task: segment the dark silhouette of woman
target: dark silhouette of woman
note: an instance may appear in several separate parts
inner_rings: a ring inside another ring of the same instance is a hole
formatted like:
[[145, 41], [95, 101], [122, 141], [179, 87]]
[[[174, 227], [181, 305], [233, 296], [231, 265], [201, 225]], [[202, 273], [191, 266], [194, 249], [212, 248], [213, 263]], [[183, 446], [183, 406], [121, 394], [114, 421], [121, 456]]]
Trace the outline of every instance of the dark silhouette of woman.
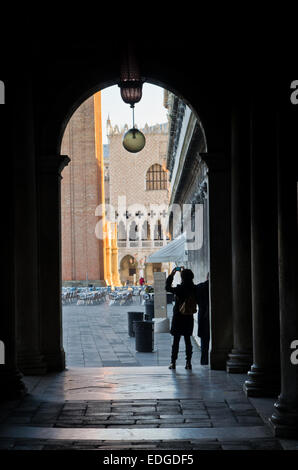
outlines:
[[175, 294], [175, 304], [173, 310], [173, 314], [170, 333], [174, 337], [173, 339], [170, 369], [175, 369], [179, 350], [179, 345], [181, 336], [184, 336], [186, 351], [186, 369], [190, 369], [192, 368], [191, 364], [192, 350], [191, 336], [193, 332], [194, 322], [193, 315], [185, 315], [181, 313], [179, 309], [188, 296], [192, 295], [196, 298], [196, 292], [195, 294], [196, 287], [193, 282], [194, 274], [190, 269], [181, 269], [181, 277], [182, 283], [173, 288], [172, 286], [173, 278], [178, 268], [174, 268], [172, 272], [168, 277], [166, 281], [166, 291]]

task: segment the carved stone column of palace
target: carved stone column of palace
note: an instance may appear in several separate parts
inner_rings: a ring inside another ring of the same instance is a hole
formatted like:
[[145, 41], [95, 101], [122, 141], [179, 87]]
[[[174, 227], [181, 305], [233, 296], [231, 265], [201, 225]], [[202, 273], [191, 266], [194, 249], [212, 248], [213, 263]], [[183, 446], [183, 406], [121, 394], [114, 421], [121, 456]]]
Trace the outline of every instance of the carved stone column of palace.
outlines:
[[275, 405], [275, 410], [270, 420], [276, 436], [287, 438], [298, 438], [298, 366], [297, 362], [298, 318], [298, 270], [297, 195], [298, 165], [297, 161], [298, 149], [297, 137], [298, 121], [298, 109], [291, 105], [291, 112], [279, 118], [279, 141], [278, 164], [278, 225], [279, 247], [279, 283], [280, 305], [280, 317], [281, 367], [281, 392]]
[[118, 265], [118, 256], [117, 235], [117, 225], [114, 221], [114, 223], [111, 223], [111, 230], [112, 234], [111, 243], [111, 267], [112, 281], [114, 286], [120, 286], [121, 284], [119, 276]]
[[240, 106], [235, 107], [232, 113], [232, 137], [231, 160], [231, 226], [232, 248], [232, 290], [233, 312], [233, 347], [227, 362], [227, 372], [232, 373], [243, 373], [247, 372], [252, 363], [252, 315], [251, 286], [250, 211], [250, 109], [242, 101]]
[[62, 371], [65, 367], [65, 355], [62, 342], [62, 315], [61, 292], [61, 178], [61, 173], [64, 167], [68, 164], [70, 160], [68, 156], [55, 155], [49, 155], [40, 158], [39, 165], [39, 254], [40, 265], [39, 279], [41, 322], [42, 352], [46, 362], [48, 371]]
[[105, 254], [104, 252], [105, 260], [105, 265], [104, 263], [105, 272], [104, 274], [107, 285], [112, 285], [113, 282], [112, 277], [112, 258], [111, 237], [111, 225], [109, 221], [105, 221], [105, 235], [104, 242]]
[[46, 365], [40, 350], [40, 315], [38, 298], [39, 294], [38, 287], [38, 248], [37, 225], [37, 198], [34, 139], [34, 126], [31, 90], [29, 80], [22, 84], [19, 100], [23, 104], [18, 107], [18, 112], [15, 117], [15, 125], [18, 130], [18, 137], [14, 144], [16, 148], [15, 155], [15, 191], [17, 195], [15, 203], [15, 263], [16, 287], [17, 333], [17, 359], [20, 370], [27, 375], [37, 375], [46, 373]]
[[272, 104], [261, 93], [261, 96], [256, 94], [252, 106], [252, 137], [251, 160], [251, 247], [252, 269], [252, 302], [253, 324], [253, 363], [243, 388], [248, 396], [277, 396], [280, 390], [280, 359], [279, 336], [279, 306], [278, 283], [277, 206], [277, 169], [276, 160], [277, 148], [276, 125], [276, 114]]
[[231, 238], [230, 175], [229, 160], [227, 155], [223, 153], [200, 153], [201, 157], [206, 163], [208, 167], [208, 201], [209, 239], [210, 292], [210, 310], [211, 340], [210, 363], [210, 369], [225, 370], [227, 357], [233, 345], [232, 329], [231, 270]]

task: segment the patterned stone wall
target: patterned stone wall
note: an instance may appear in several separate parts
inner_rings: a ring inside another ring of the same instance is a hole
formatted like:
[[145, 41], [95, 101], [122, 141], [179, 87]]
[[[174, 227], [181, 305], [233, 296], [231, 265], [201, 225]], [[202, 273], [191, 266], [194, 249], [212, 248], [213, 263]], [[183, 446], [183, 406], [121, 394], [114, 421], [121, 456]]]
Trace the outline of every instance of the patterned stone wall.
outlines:
[[[110, 204], [118, 212], [118, 196], [126, 196], [126, 207], [129, 213], [129, 217], [127, 220], [127, 232], [129, 235], [129, 228], [133, 218], [135, 211], [129, 211], [129, 207], [135, 204], [142, 204], [146, 209], [147, 217], [150, 212], [150, 204], [163, 205], [168, 206], [169, 200], [169, 189], [151, 190], [146, 190], [146, 174], [150, 167], [155, 164], [160, 164], [164, 170], [165, 168], [166, 153], [168, 140], [168, 124], [158, 124], [152, 127], [146, 126], [142, 130], [146, 139], [146, 144], [143, 150], [135, 154], [129, 152], [125, 150], [122, 144], [123, 135], [128, 128], [126, 127], [120, 130], [116, 125], [113, 129], [110, 122], [108, 127], [109, 147], [109, 160]], [[145, 280], [152, 284], [153, 280], [153, 266], [149, 265], [145, 268], [143, 265], [145, 257], [157, 250], [162, 246], [162, 242], [154, 241], [146, 243], [129, 241], [127, 238], [127, 242], [118, 243], [118, 251], [119, 267], [123, 258], [129, 254], [138, 260], [137, 281], [140, 274], [140, 269], [144, 268], [144, 272]], [[148, 217], [148, 221], [154, 227], [156, 222], [162, 215], [155, 213], [152, 217]], [[134, 281], [131, 277], [130, 282]]]

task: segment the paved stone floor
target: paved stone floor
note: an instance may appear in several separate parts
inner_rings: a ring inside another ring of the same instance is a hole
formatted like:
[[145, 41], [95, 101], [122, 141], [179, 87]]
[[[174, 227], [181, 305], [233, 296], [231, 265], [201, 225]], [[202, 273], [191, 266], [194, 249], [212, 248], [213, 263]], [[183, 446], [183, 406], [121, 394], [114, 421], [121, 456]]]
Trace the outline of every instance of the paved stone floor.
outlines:
[[241, 388], [245, 376], [233, 376], [221, 371], [211, 371], [208, 367], [196, 366], [189, 372], [182, 367], [173, 372], [164, 366], [154, 367], [140, 367], [73, 368], [58, 374], [49, 374], [43, 377], [29, 377], [25, 379], [30, 392], [23, 400], [0, 405], [0, 448], [9, 449], [149, 449], [254, 450], [259, 449], [298, 449], [298, 441], [287, 441], [274, 438], [266, 421], [272, 410], [273, 403], [263, 399], [248, 400]]
[[[71, 305], [63, 307], [63, 338], [67, 367], [111, 367], [168, 365], [170, 361], [172, 338], [170, 333], [154, 333], [154, 351], [150, 353], [144, 353], [136, 352], [134, 338], [128, 336], [128, 326], [127, 311], [134, 311], [144, 312], [145, 308], [137, 300], [133, 306], [109, 306], [107, 304], [83, 306]], [[185, 347], [183, 337], [180, 344], [180, 352], [177, 364], [185, 364]], [[193, 362], [197, 363], [200, 359], [200, 350], [193, 339]], [[167, 308], [169, 319], [172, 315], [172, 305], [168, 304]]]
[[182, 344], [176, 372], [167, 368], [172, 337], [167, 333], [155, 334], [155, 352], [138, 354], [135, 350], [134, 338], [129, 338], [127, 332], [127, 308], [120, 307], [100, 309], [96, 306], [64, 307], [64, 337], [68, 368], [60, 373], [54, 373], [39, 377], [24, 377], [29, 393], [21, 400], [0, 404], [0, 449], [23, 450], [56, 450], [61, 449], [110, 450], [233, 450], [298, 450], [298, 441], [275, 439], [267, 423], [273, 409], [274, 399], [248, 399], [242, 389], [246, 375], [228, 374], [224, 371], [215, 371], [199, 364], [200, 351], [194, 341], [193, 371], [184, 370], [184, 345]]

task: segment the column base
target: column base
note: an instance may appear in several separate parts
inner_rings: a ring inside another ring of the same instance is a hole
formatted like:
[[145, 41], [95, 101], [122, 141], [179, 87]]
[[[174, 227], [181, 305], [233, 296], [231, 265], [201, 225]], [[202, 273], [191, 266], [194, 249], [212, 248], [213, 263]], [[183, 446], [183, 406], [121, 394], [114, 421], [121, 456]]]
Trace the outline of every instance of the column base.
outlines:
[[229, 373], [239, 373], [239, 374], [248, 372], [253, 362], [252, 352], [251, 351], [247, 351], [235, 349], [232, 349], [231, 353], [229, 354], [229, 358], [226, 363], [226, 371]]
[[225, 350], [222, 350], [218, 349], [214, 351], [211, 350], [209, 358], [210, 358], [210, 369], [215, 370], [226, 370], [226, 363], [229, 350], [223, 349]]
[[290, 438], [298, 439], [298, 407], [294, 408], [290, 408], [288, 405], [284, 405], [280, 400], [273, 405], [275, 409], [270, 419], [269, 418], [269, 423], [273, 431], [275, 436], [281, 438]]
[[280, 392], [280, 376], [279, 371], [259, 368], [253, 365], [248, 373], [248, 378], [243, 385], [243, 389], [247, 396], [252, 397], [277, 397]]
[[43, 375], [47, 372], [47, 368], [46, 364], [42, 355], [36, 352], [24, 352], [26, 351], [18, 353], [17, 363], [20, 370], [24, 375]]
[[15, 369], [4, 370], [6, 369], [0, 371], [0, 401], [4, 401], [15, 400], [22, 398], [27, 393], [27, 389], [25, 385], [22, 380], [22, 375], [18, 369], [14, 368]]
[[48, 353], [44, 352], [43, 354], [44, 360], [46, 364], [47, 370], [47, 372], [59, 372], [65, 370], [65, 353], [63, 349], [56, 353]]

